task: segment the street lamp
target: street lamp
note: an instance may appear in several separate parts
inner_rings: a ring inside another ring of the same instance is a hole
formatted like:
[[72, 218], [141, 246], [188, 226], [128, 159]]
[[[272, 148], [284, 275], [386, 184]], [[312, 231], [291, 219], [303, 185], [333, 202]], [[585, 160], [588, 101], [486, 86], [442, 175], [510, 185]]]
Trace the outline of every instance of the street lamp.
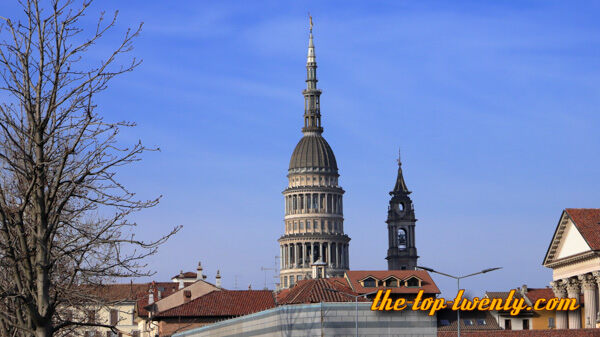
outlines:
[[358, 298], [361, 297], [365, 297], [369, 295], [377, 293], [378, 291], [368, 293], [359, 295], [355, 295], [351, 294], [345, 292], [330, 288], [325, 288], [325, 290], [329, 291], [346, 295], [355, 299], [355, 336], [357, 337], [359, 336], [358, 331]]
[[[501, 269], [503, 267], [498, 267], [485, 269], [479, 272], [461, 276], [456, 276], [440, 272], [435, 270], [431, 268], [421, 266], [417, 266], [417, 268], [422, 269], [429, 272], [438, 274], [452, 278], [456, 279], [457, 281], [457, 292], [460, 291], [460, 279], [461, 279], [473, 276], [480, 274], [482, 274]], [[457, 333], [458, 337], [460, 337], [460, 307], [458, 311], [457, 309]]]

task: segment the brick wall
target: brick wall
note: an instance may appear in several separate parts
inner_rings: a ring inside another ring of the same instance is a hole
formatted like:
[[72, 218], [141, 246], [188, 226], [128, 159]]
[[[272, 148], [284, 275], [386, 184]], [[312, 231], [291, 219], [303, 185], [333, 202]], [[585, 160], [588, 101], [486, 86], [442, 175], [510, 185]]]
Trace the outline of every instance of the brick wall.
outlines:
[[[568, 330], [562, 329], [558, 330], [554, 329], [555, 330], [512, 330], [484, 331], [468, 331], [470, 332], [461, 331], [461, 336], [464, 337], [540, 337], [600, 337], [600, 329], [588, 329]], [[438, 337], [454, 337], [457, 335], [457, 331], [438, 331]]]

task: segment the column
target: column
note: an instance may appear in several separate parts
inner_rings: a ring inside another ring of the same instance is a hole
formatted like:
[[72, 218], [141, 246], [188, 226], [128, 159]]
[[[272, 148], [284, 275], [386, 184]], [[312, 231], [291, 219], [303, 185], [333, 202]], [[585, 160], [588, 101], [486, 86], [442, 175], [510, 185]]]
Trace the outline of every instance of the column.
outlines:
[[310, 258], [309, 267], [312, 267], [312, 263], [314, 262], [314, 245], [311, 241], [310, 245], [311, 249], [310, 250]]
[[305, 243], [303, 243], [304, 255], [303, 253], [304, 266], [305, 268], [310, 267], [310, 264], [308, 262], [310, 257], [309, 252], [308, 245], [305, 241]]
[[340, 243], [336, 243], [336, 266], [337, 268], [341, 268], [341, 247]]
[[281, 244], [280, 247], [280, 270], [283, 269], [284, 269], [283, 251], [283, 247]]
[[323, 244], [322, 242], [318, 242], [319, 248], [319, 259], [322, 263], [323, 261]]
[[292, 195], [292, 214], [296, 214], [297, 204], [297, 199], [296, 195]]
[[[592, 274], [597, 284], [596, 292], [599, 297], [600, 295], [600, 271], [596, 271], [592, 273]], [[598, 296], [596, 299], [596, 305], [597, 311], [600, 310], [600, 299]], [[600, 315], [599, 316], [597, 312], [596, 315], [593, 325], [594, 323], [594, 327], [599, 321]]]
[[[575, 278], [569, 278], [567, 285], [567, 291], [568, 297], [576, 299], [577, 304], [579, 304], [580, 290], [580, 282]], [[568, 311], [568, 319], [569, 329], [581, 329], [581, 318], [580, 309], [572, 310]]]
[[591, 274], [587, 273], [589, 274], [579, 275], [578, 278], [580, 280], [583, 291], [585, 308], [584, 319], [585, 328], [596, 328], [597, 299], [596, 294], [596, 283], [595, 279]]
[[334, 266], [332, 264], [332, 245], [331, 241], [328, 245], [328, 256], [327, 260], [328, 262], [328, 266], [330, 267]]
[[294, 268], [297, 268], [298, 266], [298, 247], [297, 243], [294, 243]]
[[345, 268], [348, 269], [349, 269], [349, 246], [347, 243], [345, 246], [345, 263], [346, 261]]

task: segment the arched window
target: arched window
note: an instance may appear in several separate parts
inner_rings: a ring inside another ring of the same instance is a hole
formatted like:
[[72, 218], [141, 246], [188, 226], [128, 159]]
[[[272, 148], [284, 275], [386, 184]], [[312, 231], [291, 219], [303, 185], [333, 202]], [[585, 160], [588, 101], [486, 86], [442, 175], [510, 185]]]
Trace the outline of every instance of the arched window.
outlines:
[[405, 250], [407, 247], [407, 235], [405, 230], [401, 228], [399, 229], [398, 230], [398, 234], [397, 239], [398, 237], [398, 249], [401, 250]]

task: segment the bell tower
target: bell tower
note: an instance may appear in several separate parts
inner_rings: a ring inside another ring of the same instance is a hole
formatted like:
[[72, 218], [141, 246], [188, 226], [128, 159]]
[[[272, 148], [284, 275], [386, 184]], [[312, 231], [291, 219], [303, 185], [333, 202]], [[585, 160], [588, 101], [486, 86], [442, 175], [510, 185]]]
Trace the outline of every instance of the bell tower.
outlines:
[[416, 269], [418, 256], [415, 244], [415, 226], [416, 220], [412, 201], [409, 196], [411, 192], [408, 189], [404, 180], [401, 163], [400, 155], [399, 153], [397, 179], [393, 190], [389, 193], [391, 197], [388, 209], [388, 217], [386, 222], [388, 226], [389, 247], [386, 258], [388, 261], [388, 270], [412, 270]]

